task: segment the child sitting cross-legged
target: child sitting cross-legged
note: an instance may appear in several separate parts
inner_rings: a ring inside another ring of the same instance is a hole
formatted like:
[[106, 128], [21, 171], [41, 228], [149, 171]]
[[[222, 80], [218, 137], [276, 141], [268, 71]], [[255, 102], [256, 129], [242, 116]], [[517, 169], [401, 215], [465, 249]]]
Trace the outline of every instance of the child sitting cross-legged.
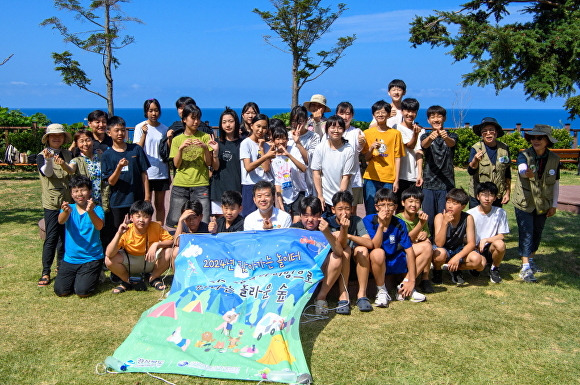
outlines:
[[104, 212], [101, 206], [96, 205], [91, 196], [92, 182], [87, 176], [76, 175], [71, 178], [69, 185], [75, 204], [70, 204], [66, 201], [62, 203], [61, 210], [58, 217], [58, 223], [65, 226], [65, 251], [63, 260], [60, 265], [60, 269], [55, 281], [54, 290], [58, 296], [66, 296], [74, 293], [81, 297], [86, 297], [93, 293], [98, 284], [103, 262], [103, 250], [100, 239], [100, 232], [104, 224]]
[[157, 290], [164, 290], [166, 286], [159, 277], [168, 269], [171, 257], [171, 247], [173, 243], [173, 238], [166, 230], [162, 228], [160, 223], [151, 221], [154, 210], [152, 204], [148, 201], [136, 201], [131, 205], [129, 214], [121, 224], [113, 239], [107, 248], [106, 253], [105, 264], [111, 272], [119, 277], [122, 281], [112, 292], [117, 295], [133, 288], [130, 278], [132, 274], [150, 273], [149, 284]]
[[403, 282], [397, 286], [397, 294], [414, 302], [421, 302], [426, 300], [425, 296], [415, 290], [416, 272], [416, 258], [405, 222], [394, 216], [396, 210], [396, 194], [391, 190], [383, 187], [376, 192], [374, 199], [377, 214], [369, 214], [362, 220], [372, 240], [374, 248], [370, 254], [371, 266], [377, 287], [376, 307], [387, 307], [391, 298], [388, 293], [385, 283], [385, 274], [389, 274], [389, 279], [394, 281], [397, 276], [404, 275]]

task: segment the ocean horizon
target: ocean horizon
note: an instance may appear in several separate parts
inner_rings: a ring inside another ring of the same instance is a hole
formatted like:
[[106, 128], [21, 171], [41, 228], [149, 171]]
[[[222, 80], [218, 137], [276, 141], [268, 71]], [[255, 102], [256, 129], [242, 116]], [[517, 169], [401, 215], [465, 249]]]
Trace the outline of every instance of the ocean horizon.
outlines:
[[[568, 122], [574, 128], [573, 121], [568, 119], [568, 113], [562, 109], [447, 109], [446, 127], [460, 127], [468, 123], [472, 125], [479, 123], [485, 117], [494, 117], [504, 128], [513, 128], [520, 122], [523, 128], [530, 128], [537, 124], [547, 124], [560, 129]], [[51, 122], [57, 123], [71, 124], [81, 122], [87, 124], [86, 116], [92, 111], [99, 108], [10, 108], [19, 110], [28, 116], [38, 112], [45, 114]], [[128, 127], [132, 127], [145, 120], [142, 108], [115, 108], [115, 114], [124, 118]], [[202, 120], [208, 122], [210, 126], [217, 126], [223, 108], [202, 108]], [[168, 126], [179, 119], [175, 109], [164, 109], [159, 121]], [[370, 108], [355, 108], [354, 120], [371, 121], [372, 117]], [[270, 117], [282, 113], [289, 112], [289, 108], [264, 108], [260, 111]], [[421, 126], [428, 127], [425, 109], [420, 109], [418, 114], [417, 121]], [[241, 116], [241, 108], [232, 108]], [[327, 118], [333, 113], [326, 113]]]

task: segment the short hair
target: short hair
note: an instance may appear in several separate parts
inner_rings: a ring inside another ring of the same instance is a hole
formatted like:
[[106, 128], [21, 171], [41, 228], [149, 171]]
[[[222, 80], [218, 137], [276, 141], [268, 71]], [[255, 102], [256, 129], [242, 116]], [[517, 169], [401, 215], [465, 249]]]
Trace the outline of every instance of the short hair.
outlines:
[[153, 216], [154, 210], [153, 206], [150, 201], [139, 200], [134, 202], [131, 206], [129, 211], [131, 216], [132, 215], [141, 212], [149, 216]]
[[185, 107], [187, 104], [191, 104], [196, 105], [196, 103], [194, 99], [188, 96], [183, 96], [179, 98], [178, 98], [175, 104], [177, 109]]
[[299, 203], [299, 210], [300, 214], [306, 214], [307, 209], [310, 208], [313, 215], [320, 214], [322, 214], [322, 206], [321, 202], [319, 198], [314, 196], [307, 196], [309, 197], [304, 197]]
[[433, 105], [428, 108], [426, 113], [428, 118], [432, 115], [438, 114], [444, 116], [442, 117], [446, 117], [446, 109], [438, 105]]
[[70, 180], [69, 183], [69, 187], [72, 191], [72, 188], [86, 187], [90, 190], [92, 190], [92, 184], [91, 180], [87, 176], [81, 175], [73, 175]]
[[[272, 134], [271, 135], [272, 140], [279, 139], [283, 138], [288, 139], [288, 131], [284, 124], [281, 120], [277, 119], [271, 119], [270, 122], [270, 129]], [[275, 121], [280, 121], [280, 124], [273, 124], [271, 123]]]
[[161, 106], [158, 100], [154, 98], [149, 99], [145, 100], [143, 107], [144, 111], [144, 117], [147, 118], [147, 114], [151, 104], [155, 104], [158, 107], [159, 111], [159, 116], [161, 116]]
[[221, 197], [221, 205], [224, 206], [231, 206], [235, 205], [242, 206], [242, 196], [240, 192], [231, 190], [228, 190], [223, 193]]
[[388, 90], [389, 92], [391, 88], [396, 87], [401, 88], [405, 93], [406, 91], [406, 84], [403, 80], [399, 79], [393, 79], [388, 85]]
[[189, 116], [193, 117], [191, 118], [196, 118], [201, 119], [202, 115], [201, 109], [196, 105], [194, 104], [188, 104], [183, 107], [181, 118], [182, 118], [182, 122], [185, 122], [185, 119]]
[[94, 137], [91, 131], [84, 129], [80, 129], [76, 131], [73, 137], [74, 144], [75, 143], [77, 143], [78, 139], [83, 135], [85, 135], [94, 140]]
[[413, 111], [418, 111], [420, 106], [419, 102], [416, 99], [412, 98], [407, 98], [402, 100], [401, 104], [401, 108], [402, 110]]
[[106, 122], [108, 119], [108, 113], [101, 110], [95, 110], [89, 113], [87, 118], [88, 122], [90, 122], [98, 120], [104, 117]]
[[197, 200], [190, 201], [186, 201], [183, 205], [181, 209], [181, 213], [185, 212], [187, 210], [193, 210], [196, 215], [201, 216], [203, 213], [203, 207], [200, 201], [196, 199]]
[[490, 181], [489, 181], [478, 184], [476, 188], [476, 196], [480, 194], [481, 193], [487, 192], [493, 195], [497, 196], [499, 191], [497, 185]]
[[114, 127], [116, 126], [120, 126], [124, 128], [126, 128], [126, 123], [124, 119], [122, 117], [118, 116], [111, 116], [107, 121], [107, 130], [109, 130]]
[[290, 113], [290, 124], [293, 128], [295, 124], [302, 123], [306, 123], [308, 119], [308, 112], [306, 108], [302, 105], [298, 105], [293, 107]]
[[233, 117], [235, 127], [233, 135], [234, 135], [234, 139], [238, 139], [240, 136], [240, 121], [237, 114], [234, 110], [227, 106], [226, 106], [224, 111], [221, 113], [220, 118], [218, 124], [219, 139], [222, 143], [226, 141], [226, 134], [223, 128], [222, 124], [222, 120], [224, 116], [229, 115]]
[[415, 186], [411, 186], [402, 192], [401, 197], [401, 201], [405, 201], [407, 199], [412, 198], [417, 199], [421, 202], [423, 202], [424, 196], [424, 195], [421, 189]]
[[398, 203], [396, 195], [391, 189], [385, 188], [381, 188], [375, 192], [374, 201], [376, 203], [382, 201], [390, 201], [396, 204]]
[[349, 111], [353, 116], [355, 113], [355, 111], [353, 106], [350, 102], [346, 101], [343, 101], [338, 104], [335, 111], [337, 115], [341, 112], [344, 111]]
[[344, 191], [340, 191], [336, 192], [332, 197], [332, 205], [335, 206], [340, 202], [344, 202], [352, 206], [354, 199], [352, 193], [346, 190]]
[[346, 124], [343, 118], [337, 115], [332, 115], [326, 120], [325, 127], [325, 132], [328, 133], [328, 131], [329, 127], [337, 125], [341, 127], [344, 130], [346, 130]]
[[274, 196], [275, 194], [275, 186], [271, 182], [263, 180], [259, 180], [253, 187], [253, 196], [255, 196], [257, 191], [263, 189], [268, 189], [270, 190], [272, 195]]
[[392, 108], [390, 104], [384, 100], [379, 100], [372, 105], [371, 110], [371, 111], [374, 116], [375, 112], [376, 112], [382, 109], [385, 109], [388, 114], [390, 114]]
[[452, 188], [446, 195], [446, 200], [450, 199], [460, 203], [462, 205], [466, 205], [469, 201], [469, 197], [465, 190], [462, 188]]

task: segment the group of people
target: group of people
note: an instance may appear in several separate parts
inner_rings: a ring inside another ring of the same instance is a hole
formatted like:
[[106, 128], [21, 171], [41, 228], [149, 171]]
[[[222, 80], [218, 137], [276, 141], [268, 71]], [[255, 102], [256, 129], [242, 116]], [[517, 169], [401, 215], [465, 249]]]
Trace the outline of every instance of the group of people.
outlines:
[[[512, 200], [519, 229], [519, 252], [522, 259], [521, 278], [526, 282], [536, 282], [534, 259], [546, 218], [555, 214], [558, 194], [559, 158], [548, 149], [556, 142], [549, 126], [538, 125], [524, 135], [532, 146], [518, 155], [516, 184], [512, 192], [511, 158], [507, 146], [496, 139], [505, 134], [496, 119], [487, 117], [472, 129], [482, 139], [471, 148], [468, 169], [470, 180], [468, 191], [455, 187], [453, 158], [458, 136], [444, 128], [446, 110], [439, 105], [427, 108], [428, 131], [416, 123], [419, 101], [405, 97], [406, 83], [395, 78], [387, 88], [392, 102], [381, 100], [371, 106], [373, 121], [365, 131], [351, 125], [355, 110], [349, 102], [338, 103], [333, 116], [325, 117], [331, 110], [322, 94], [290, 110], [290, 127], [280, 120], [267, 118], [252, 101], [244, 105], [240, 119], [234, 110], [226, 107], [220, 117], [217, 138], [213, 130], [201, 121], [202, 113], [192, 98], [182, 97], [175, 102], [180, 119], [168, 127], [160, 123], [161, 105], [155, 98], [144, 101], [144, 121], [136, 125], [132, 144], [128, 142], [125, 120], [97, 110], [88, 115], [89, 129], [76, 131], [73, 139], [60, 124], [50, 124], [42, 140], [46, 147], [37, 158], [41, 182], [46, 232], [43, 250], [43, 270], [38, 286], [47, 286], [51, 280], [51, 267], [56, 252], [59, 264], [54, 290], [59, 295], [89, 296], [97, 287], [103, 261], [119, 284], [112, 293], [120, 293], [147, 285], [162, 291], [166, 288], [160, 277], [172, 265], [178, 251], [180, 233], [210, 233], [295, 227], [323, 233], [332, 248], [323, 266], [324, 276], [315, 301], [316, 313], [328, 313], [327, 294], [338, 280], [338, 314], [350, 314], [351, 306], [347, 287], [352, 261], [358, 281], [357, 306], [361, 312], [374, 309], [366, 293], [371, 271], [378, 289], [374, 306], [387, 307], [392, 298], [422, 302], [443, 280], [443, 270], [448, 270], [453, 284], [465, 284], [464, 270], [476, 276], [489, 265], [490, 282], [501, 283], [499, 268], [506, 251], [504, 237], [509, 231], [507, 216], [501, 206]], [[356, 215], [357, 205], [364, 205], [366, 217]], [[169, 209], [165, 211], [165, 193], [170, 190]], [[147, 274], [140, 281], [131, 276], [141, 273]], [[72, 141], [69, 150], [62, 146]]]

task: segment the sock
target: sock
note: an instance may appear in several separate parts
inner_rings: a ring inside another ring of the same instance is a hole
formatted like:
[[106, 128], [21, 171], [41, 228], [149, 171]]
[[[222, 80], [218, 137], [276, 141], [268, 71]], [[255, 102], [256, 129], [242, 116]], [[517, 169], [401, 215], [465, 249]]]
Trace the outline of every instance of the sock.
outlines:
[[497, 270], [500, 268], [493, 265], [491, 266], [491, 270]]
[[386, 286], [384, 284], [381, 286], [377, 286], [378, 291], [387, 291]]
[[523, 263], [522, 265], [522, 269], [521, 269], [522, 271], [526, 270], [530, 268], [530, 264], [528, 263]]

